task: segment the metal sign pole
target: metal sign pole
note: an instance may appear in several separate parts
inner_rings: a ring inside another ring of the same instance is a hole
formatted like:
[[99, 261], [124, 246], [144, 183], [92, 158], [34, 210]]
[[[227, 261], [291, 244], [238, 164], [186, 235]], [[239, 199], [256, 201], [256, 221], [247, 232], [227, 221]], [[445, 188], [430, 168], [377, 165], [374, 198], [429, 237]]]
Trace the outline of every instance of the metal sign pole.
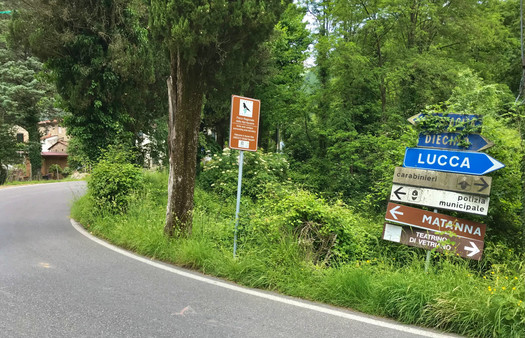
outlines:
[[[427, 250], [426, 258], [425, 263], [425, 273], [429, 273], [428, 272], [430, 265], [431, 251], [429, 250]], [[434, 213], [437, 213], [438, 211], [438, 209], [434, 209]]]
[[427, 250], [426, 258], [425, 263], [425, 273], [429, 273], [428, 272], [430, 265], [431, 251], [429, 250]]
[[233, 257], [235, 258], [236, 254], [237, 244], [237, 235], [238, 231], [239, 215], [240, 207], [241, 191], [242, 181], [243, 163], [244, 151], [240, 150], [239, 161], [239, 168], [238, 181], [237, 194], [236, 211], [235, 218], [234, 239]]

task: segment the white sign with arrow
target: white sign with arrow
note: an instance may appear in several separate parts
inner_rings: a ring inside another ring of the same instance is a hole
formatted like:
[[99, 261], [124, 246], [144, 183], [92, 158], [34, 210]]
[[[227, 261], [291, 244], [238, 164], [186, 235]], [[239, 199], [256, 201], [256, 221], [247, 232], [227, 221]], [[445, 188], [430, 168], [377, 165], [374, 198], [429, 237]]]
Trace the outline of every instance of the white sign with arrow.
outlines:
[[471, 247], [465, 246], [464, 245], [464, 250], [468, 252], [467, 257], [471, 257], [475, 255], [481, 251], [478, 247], [475, 242], [471, 241], [470, 242]]
[[481, 215], [487, 215], [490, 199], [489, 197], [460, 193], [449, 191], [424, 188], [393, 184], [390, 200], [412, 204], [421, 205], [440, 209], [444, 209], [457, 211]]

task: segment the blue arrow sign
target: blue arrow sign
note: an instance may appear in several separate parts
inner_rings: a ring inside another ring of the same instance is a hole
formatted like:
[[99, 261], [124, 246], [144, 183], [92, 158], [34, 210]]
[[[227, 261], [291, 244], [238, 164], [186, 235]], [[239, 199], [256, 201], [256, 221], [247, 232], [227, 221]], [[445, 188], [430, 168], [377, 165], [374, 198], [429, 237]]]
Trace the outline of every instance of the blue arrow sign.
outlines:
[[[482, 119], [480, 115], [468, 114], [452, 114], [434, 113], [431, 115], [438, 116], [444, 116], [450, 118], [450, 125], [456, 125], [462, 122], [470, 122], [472, 126], [478, 126], [482, 125]], [[426, 114], [419, 113], [407, 119], [411, 124], [416, 125], [420, 120], [424, 118]], [[461, 127], [456, 130], [462, 129]]]
[[466, 137], [466, 141], [470, 142], [470, 146], [466, 147], [459, 146], [458, 143], [460, 139], [458, 138], [459, 134], [457, 133], [450, 133], [430, 134], [426, 135], [421, 133], [420, 132], [417, 145], [420, 147], [439, 148], [444, 149], [470, 150], [471, 151], [481, 151], [491, 147], [493, 143], [489, 141], [482, 136], [478, 134], [471, 134]]
[[406, 148], [405, 156], [403, 166], [406, 167], [426, 169], [449, 172], [476, 175], [483, 175], [488, 173], [505, 167], [505, 165], [484, 153], [461, 151], [452, 151], [432, 149], [422, 148]]

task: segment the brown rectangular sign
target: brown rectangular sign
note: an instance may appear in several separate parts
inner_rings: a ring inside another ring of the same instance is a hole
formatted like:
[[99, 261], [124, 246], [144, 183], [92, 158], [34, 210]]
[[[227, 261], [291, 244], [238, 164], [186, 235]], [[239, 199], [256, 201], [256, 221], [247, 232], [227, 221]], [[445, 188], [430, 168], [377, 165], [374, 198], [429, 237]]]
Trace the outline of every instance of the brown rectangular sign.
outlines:
[[386, 240], [404, 244], [410, 246], [422, 248], [429, 250], [436, 250], [442, 252], [448, 252], [453, 254], [457, 254], [462, 257], [476, 260], [480, 260], [483, 252], [484, 242], [479, 240], [465, 238], [453, 236], [430, 230], [425, 230], [409, 227], [404, 227], [385, 223], [382, 238]]
[[481, 195], [489, 197], [491, 188], [492, 178], [487, 176], [479, 176], [444, 172], [401, 167], [396, 167], [393, 180], [394, 183], [445, 190]]
[[483, 241], [486, 229], [486, 225], [481, 223], [471, 221], [433, 212], [394, 203], [388, 203], [385, 219], [389, 221], [434, 231], [450, 231], [459, 236], [465, 238]]
[[260, 110], [260, 100], [242, 97], [234, 95], [232, 97], [229, 146], [230, 148], [235, 149], [249, 151], [257, 151]]

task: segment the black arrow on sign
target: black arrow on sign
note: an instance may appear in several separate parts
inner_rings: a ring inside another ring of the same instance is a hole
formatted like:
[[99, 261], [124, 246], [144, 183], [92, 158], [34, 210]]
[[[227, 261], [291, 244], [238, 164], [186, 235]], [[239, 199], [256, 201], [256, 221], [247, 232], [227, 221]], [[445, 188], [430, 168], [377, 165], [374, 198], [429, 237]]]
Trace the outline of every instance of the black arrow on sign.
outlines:
[[406, 193], [404, 192], [400, 192], [400, 190], [404, 187], [400, 187], [395, 191], [394, 192], [395, 196], [396, 194], [397, 199], [401, 200], [401, 197], [398, 195], [406, 195]]
[[485, 180], [481, 177], [480, 176], [480, 180], [484, 183], [475, 183], [474, 185], [482, 187], [477, 191], [479, 192], [483, 191], [485, 189], [489, 186]]

